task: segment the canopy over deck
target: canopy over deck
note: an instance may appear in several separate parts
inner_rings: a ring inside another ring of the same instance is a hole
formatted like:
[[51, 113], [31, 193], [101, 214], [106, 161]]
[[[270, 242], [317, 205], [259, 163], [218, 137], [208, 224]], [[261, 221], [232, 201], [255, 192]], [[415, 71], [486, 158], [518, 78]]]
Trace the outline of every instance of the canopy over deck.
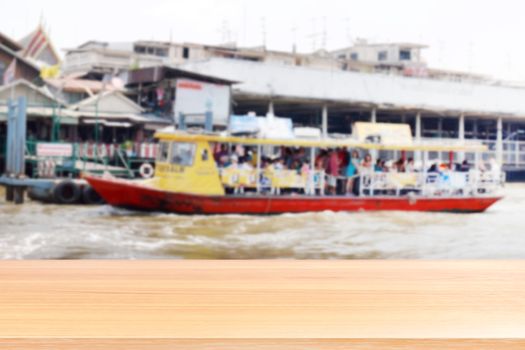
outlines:
[[179, 131], [170, 132], [160, 131], [155, 134], [156, 138], [166, 141], [191, 142], [197, 142], [201, 141], [223, 143], [231, 143], [247, 145], [272, 145], [277, 146], [300, 147], [333, 148], [357, 148], [371, 150], [384, 150], [411, 151], [427, 151], [444, 152], [448, 151], [459, 152], [482, 152], [487, 150], [486, 146], [480, 144], [470, 143], [464, 143], [439, 145], [423, 142], [419, 142], [388, 144], [365, 142], [350, 137], [341, 139], [329, 138], [317, 140], [301, 139], [266, 139], [251, 137], [245, 137], [231, 136], [216, 134], [193, 134], [189, 132]]

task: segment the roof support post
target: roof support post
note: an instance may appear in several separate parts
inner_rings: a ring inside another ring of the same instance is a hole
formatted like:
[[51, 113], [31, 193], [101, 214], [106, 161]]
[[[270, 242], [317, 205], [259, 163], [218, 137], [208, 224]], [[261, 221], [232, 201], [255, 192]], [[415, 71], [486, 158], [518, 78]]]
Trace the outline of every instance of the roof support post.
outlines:
[[268, 110], [267, 114], [272, 116], [275, 115], [274, 112], [274, 105], [273, 100], [270, 100], [268, 106]]
[[421, 141], [422, 129], [422, 121], [421, 112], [418, 112], [415, 119], [415, 135], [416, 141], [420, 142]]
[[497, 127], [496, 148], [496, 160], [499, 165], [503, 165], [503, 124], [502, 117], [498, 117], [497, 122]]
[[[415, 122], [415, 138], [417, 143], [421, 143], [422, 127], [422, 121], [421, 112], [416, 113]], [[421, 151], [416, 151], [414, 155], [414, 159], [416, 163], [421, 161]]]
[[[377, 121], [377, 112], [376, 108], [373, 108], [371, 112], [371, 118], [370, 122], [375, 124]], [[370, 151], [370, 154], [374, 163], [377, 161], [379, 152], [375, 149]]]
[[[459, 118], [458, 123], [458, 139], [462, 142], [460, 143], [464, 143], [465, 137], [465, 117], [464, 113], [462, 113]], [[465, 160], [465, 152], [459, 152], [458, 155], [459, 161], [462, 162]]]
[[326, 103], [325, 103], [322, 108], [322, 137], [325, 138], [328, 136], [328, 107]]

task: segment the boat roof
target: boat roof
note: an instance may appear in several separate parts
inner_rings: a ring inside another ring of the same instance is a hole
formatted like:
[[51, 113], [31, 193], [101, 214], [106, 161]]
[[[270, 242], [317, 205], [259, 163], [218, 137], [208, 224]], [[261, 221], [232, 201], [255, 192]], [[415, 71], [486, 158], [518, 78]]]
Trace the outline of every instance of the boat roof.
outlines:
[[155, 138], [166, 141], [191, 142], [206, 142], [229, 143], [248, 145], [262, 145], [295, 147], [338, 148], [356, 148], [370, 150], [384, 150], [409, 151], [462, 152], [482, 152], [487, 151], [487, 147], [479, 143], [473, 143], [441, 144], [425, 142], [399, 143], [392, 143], [392, 144], [365, 142], [357, 140], [351, 137], [345, 138], [326, 138], [317, 140], [296, 138], [290, 139], [281, 139], [246, 137], [217, 134], [195, 133], [177, 130], [175, 131], [164, 131], [160, 130], [155, 134]]

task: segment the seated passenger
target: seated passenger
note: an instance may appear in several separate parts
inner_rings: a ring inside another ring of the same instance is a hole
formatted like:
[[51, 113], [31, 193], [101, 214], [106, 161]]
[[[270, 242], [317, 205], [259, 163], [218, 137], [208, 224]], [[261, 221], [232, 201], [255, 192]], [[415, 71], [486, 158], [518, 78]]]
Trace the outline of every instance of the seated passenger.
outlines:
[[272, 164], [273, 169], [276, 170], [284, 170], [285, 168], [284, 163], [284, 159], [281, 157], [274, 160], [274, 162]]
[[459, 168], [459, 171], [462, 172], [469, 172], [471, 168], [470, 163], [469, 165], [468, 160], [465, 159], [461, 164]]
[[437, 163], [433, 163], [430, 168], [429, 168], [427, 172], [430, 173], [440, 173], [439, 167], [438, 167]]
[[308, 163], [304, 162], [301, 167], [300, 170], [300, 174], [301, 174], [305, 176], [309, 174], [310, 170], [310, 165]]
[[233, 154], [230, 158], [230, 164], [225, 167], [228, 169], [239, 169], [238, 156], [235, 154]]
[[254, 168], [250, 162], [243, 162], [241, 163], [240, 164], [239, 169], [244, 170], [253, 170]]

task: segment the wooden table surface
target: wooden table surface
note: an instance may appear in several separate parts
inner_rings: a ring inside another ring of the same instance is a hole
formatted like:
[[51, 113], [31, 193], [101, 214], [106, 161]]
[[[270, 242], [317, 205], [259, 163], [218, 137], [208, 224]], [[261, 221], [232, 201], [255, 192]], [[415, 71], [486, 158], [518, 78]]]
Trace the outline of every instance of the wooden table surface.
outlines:
[[453, 344], [461, 349], [493, 349], [496, 343], [498, 349], [525, 349], [525, 342], [511, 339], [525, 338], [525, 261], [201, 261], [161, 261], [2, 261], [0, 265], [0, 349], [100, 349], [93, 344], [107, 344], [110, 349], [339, 349], [351, 347], [357, 349], [406, 349], [408, 344], [422, 344], [424, 349], [442, 349], [445, 344]]

